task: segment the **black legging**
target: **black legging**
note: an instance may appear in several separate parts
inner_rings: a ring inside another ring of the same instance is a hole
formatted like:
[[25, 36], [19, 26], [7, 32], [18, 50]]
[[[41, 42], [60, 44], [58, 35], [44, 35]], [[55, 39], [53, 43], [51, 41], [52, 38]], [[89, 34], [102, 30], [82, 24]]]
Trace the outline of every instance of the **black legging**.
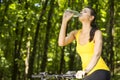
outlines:
[[106, 70], [96, 70], [96, 71], [82, 79], [83, 80], [110, 80], [110, 72]]

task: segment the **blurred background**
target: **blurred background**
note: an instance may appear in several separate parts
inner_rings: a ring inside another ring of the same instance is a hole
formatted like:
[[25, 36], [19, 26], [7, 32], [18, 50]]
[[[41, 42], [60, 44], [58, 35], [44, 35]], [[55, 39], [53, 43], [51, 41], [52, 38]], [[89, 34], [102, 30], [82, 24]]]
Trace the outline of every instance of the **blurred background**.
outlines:
[[[37, 74], [40, 72], [46, 72], [50, 73], [59, 74], [65, 73], [68, 71], [76, 71], [82, 69], [81, 64], [82, 64], [80, 58], [77, 53], [75, 48], [76, 44], [76, 42], [75, 41], [69, 45], [65, 47], [59, 47], [58, 44], [58, 37], [61, 25], [62, 20], [62, 16], [65, 10], [69, 8], [73, 10], [80, 11], [86, 6], [91, 6], [96, 10], [97, 14], [97, 24], [99, 28], [103, 33], [103, 42], [104, 40], [103, 47], [102, 56], [111, 70], [112, 79], [110, 80], [119, 80], [120, 78], [120, 1], [118, 0], [0, 0], [0, 80], [32, 80], [31, 75], [33, 74]], [[67, 31], [68, 33], [72, 30], [81, 28], [81, 24], [78, 20], [78, 18], [72, 18], [69, 23], [68, 26]]]

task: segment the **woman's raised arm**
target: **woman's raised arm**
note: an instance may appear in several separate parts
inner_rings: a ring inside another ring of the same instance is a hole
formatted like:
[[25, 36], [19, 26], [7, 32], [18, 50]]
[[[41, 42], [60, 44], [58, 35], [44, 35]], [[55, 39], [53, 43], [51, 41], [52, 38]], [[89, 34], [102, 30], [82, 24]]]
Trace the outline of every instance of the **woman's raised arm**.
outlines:
[[68, 21], [72, 18], [73, 14], [72, 14], [68, 12], [64, 13], [61, 27], [60, 31], [59, 36], [58, 42], [59, 46], [64, 46], [72, 42], [75, 38], [74, 35], [75, 37], [76, 30], [70, 32], [70, 34], [66, 36], [66, 30]]

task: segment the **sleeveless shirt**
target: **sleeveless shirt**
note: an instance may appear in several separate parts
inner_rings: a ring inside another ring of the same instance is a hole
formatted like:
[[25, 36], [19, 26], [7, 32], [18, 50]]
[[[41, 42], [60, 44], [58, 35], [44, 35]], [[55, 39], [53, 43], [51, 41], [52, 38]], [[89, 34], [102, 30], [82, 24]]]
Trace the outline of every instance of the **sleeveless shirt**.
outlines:
[[[94, 53], [94, 42], [93, 41], [89, 42], [85, 43], [87, 44], [81, 45], [79, 42], [79, 37], [81, 30], [78, 30], [77, 34], [75, 36], [77, 43], [76, 49], [78, 54], [80, 55], [82, 63], [82, 67], [84, 71], [88, 65], [89, 64]], [[105, 63], [105, 62], [101, 56], [98, 61], [94, 67], [88, 74], [88, 75], [97, 70], [101, 69], [109, 71], [109, 68], [108, 67]]]

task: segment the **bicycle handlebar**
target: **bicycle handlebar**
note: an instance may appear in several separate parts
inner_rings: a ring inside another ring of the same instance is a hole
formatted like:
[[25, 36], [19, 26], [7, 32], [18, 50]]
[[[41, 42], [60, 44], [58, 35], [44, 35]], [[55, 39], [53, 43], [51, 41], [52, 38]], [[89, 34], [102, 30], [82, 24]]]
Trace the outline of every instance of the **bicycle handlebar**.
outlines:
[[41, 80], [49, 79], [50, 78], [63, 79], [71, 79], [75, 78], [75, 73], [77, 72], [73, 71], [69, 71], [65, 74], [49, 74], [45, 72], [40, 72], [40, 73], [36, 75], [32, 75], [32, 78], [41, 78]]

